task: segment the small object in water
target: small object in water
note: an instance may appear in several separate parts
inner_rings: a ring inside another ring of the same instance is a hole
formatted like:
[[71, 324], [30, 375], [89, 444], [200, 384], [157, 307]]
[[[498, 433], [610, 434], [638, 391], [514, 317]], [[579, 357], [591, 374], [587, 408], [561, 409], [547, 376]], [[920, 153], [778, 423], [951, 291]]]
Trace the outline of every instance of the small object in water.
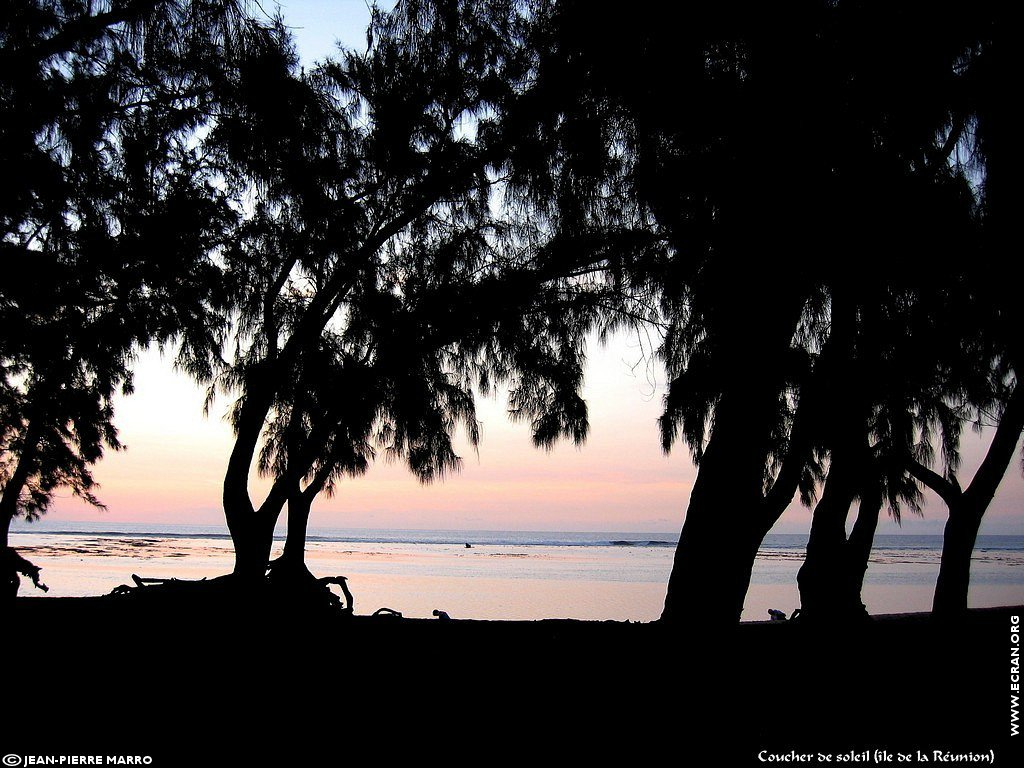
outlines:
[[447, 612], [434, 609], [432, 615], [436, 617], [441, 621], [448, 621], [452, 619]]
[[768, 609], [768, 613], [771, 621], [787, 621], [787, 616], [785, 612], [775, 609]]

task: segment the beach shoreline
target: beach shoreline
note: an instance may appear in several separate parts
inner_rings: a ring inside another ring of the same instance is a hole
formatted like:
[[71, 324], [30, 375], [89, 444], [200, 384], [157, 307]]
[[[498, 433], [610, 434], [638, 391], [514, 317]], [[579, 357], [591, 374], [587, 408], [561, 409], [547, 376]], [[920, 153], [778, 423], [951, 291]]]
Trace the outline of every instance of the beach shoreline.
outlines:
[[[532, 620], [558, 616], [583, 620], [655, 621], [661, 614], [675, 550], [670, 540], [654, 542], [654, 533], [623, 533], [315, 530], [306, 550], [306, 564], [317, 577], [345, 575], [356, 598], [357, 612], [368, 613], [385, 605], [411, 616], [429, 617], [436, 608], [456, 618]], [[226, 534], [213, 537], [210, 530], [184, 526], [126, 526], [124, 531], [82, 525], [78, 531], [63, 524], [54, 531], [45, 527], [12, 533], [12, 544], [40, 568], [52, 596], [105, 595], [122, 584], [131, 584], [131, 575], [189, 580], [213, 578], [232, 571], [233, 551]], [[931, 606], [941, 550], [941, 537], [927, 536], [879, 537], [867, 571], [862, 600], [873, 615], [927, 611]], [[742, 619], [767, 619], [769, 609], [791, 613], [800, 603], [796, 577], [806, 546], [805, 536], [769, 535], [755, 562]], [[982, 537], [973, 561], [969, 607], [980, 608], [1023, 603], [1024, 537]], [[282, 542], [276, 542], [272, 557], [280, 555]], [[21, 594], [32, 594], [26, 584]]]

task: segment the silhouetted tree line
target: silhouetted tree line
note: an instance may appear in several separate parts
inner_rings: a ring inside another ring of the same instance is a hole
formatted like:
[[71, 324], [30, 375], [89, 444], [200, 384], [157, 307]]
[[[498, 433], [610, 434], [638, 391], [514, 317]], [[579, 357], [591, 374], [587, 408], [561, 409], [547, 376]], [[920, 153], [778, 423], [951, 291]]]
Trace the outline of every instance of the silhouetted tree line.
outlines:
[[[1014, 455], [1024, 423], [1024, 395], [1017, 391], [1021, 321], [1005, 232], [1013, 152], [1001, 74], [1007, 71], [1007, 23], [997, 3], [738, 2], [624, 13], [621, 7], [577, 0], [403, 0], [389, 13], [373, 10], [365, 52], [348, 51], [303, 69], [284, 20], [239, 2], [157, 0], [98, 3], [17, 0], [1, 29], [3, 279], [0, 289], [0, 436], [4, 549], [11, 519], [43, 513], [60, 486], [99, 506], [90, 467], [118, 444], [110, 400], [131, 388], [131, 358], [149, 344], [174, 345], [180, 367], [232, 401], [233, 443], [222, 498], [240, 585], [316, 585], [304, 562], [306, 526], [316, 496], [338, 492], [380, 454], [402, 460], [425, 483], [459, 467], [452, 436], [461, 427], [476, 444], [475, 392], [508, 388], [510, 416], [529, 421], [537, 446], [587, 437], [587, 407], [580, 395], [588, 334], [653, 324], [664, 330], [659, 353], [670, 380], [660, 432], [666, 452], [681, 438], [699, 466], [669, 582], [663, 622], [680, 623], [693, 613], [718, 626], [738, 621], [758, 547], [796, 496], [814, 512], [799, 588], [805, 620], [850, 620], [864, 615], [861, 589], [878, 517], [919, 511], [925, 486], [950, 508], [934, 610], [949, 614], [966, 609], [971, 555], [982, 518]], [[961, 431], [971, 424], [994, 431], [985, 461], [964, 488], [957, 479]], [[271, 564], [273, 530], [288, 508], [285, 554]], [[252, 468], [272, 479], [262, 500], [248, 490]]]

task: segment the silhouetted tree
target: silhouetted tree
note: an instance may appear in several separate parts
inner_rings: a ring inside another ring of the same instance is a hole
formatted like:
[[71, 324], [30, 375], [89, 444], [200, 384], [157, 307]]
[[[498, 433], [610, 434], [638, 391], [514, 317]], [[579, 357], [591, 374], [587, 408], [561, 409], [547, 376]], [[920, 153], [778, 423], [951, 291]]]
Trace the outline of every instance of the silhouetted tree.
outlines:
[[[970, 24], [952, 31], [937, 22], [935, 29], [922, 34], [920, 10], [913, 4], [886, 10], [884, 22], [866, 5], [840, 3], [800, 8], [798, 20], [770, 18], [747, 38], [750, 96], [780, 102], [773, 92], [787, 81], [800, 90], [801, 103], [792, 104], [792, 90], [781, 99], [787, 119], [803, 127], [793, 141], [770, 142], [786, 160], [786, 173], [798, 186], [783, 185], [782, 206], [763, 205], [754, 217], [769, 211], [777, 224], [787, 218], [786, 208], [799, 199], [801, 239], [810, 235], [807, 252], [787, 253], [786, 264], [795, 282], [805, 280], [804, 328], [809, 310], [826, 299], [829, 307], [829, 337], [836, 359], [801, 382], [800, 406], [822, 400], [824, 411], [814, 423], [827, 429], [824, 443], [830, 455], [830, 475], [817, 509], [808, 552], [810, 575], [818, 565], [831, 572], [833, 609], [856, 611], [861, 574], [842, 564], [849, 549], [865, 550], [861, 535], [850, 545], [845, 536], [845, 521], [852, 501], [859, 496], [869, 518], [879, 501], [878, 472], [893, 473], [873, 446], [869, 433], [882, 385], [874, 377], [885, 375], [871, 346], [880, 342], [865, 332], [859, 345], [857, 327], [874, 306], [888, 300], [923, 300], [942, 291], [964, 271], [959, 261], [971, 253], [976, 234], [967, 180], [950, 169], [949, 158], [957, 144], [958, 127], [950, 121], [950, 109], [963, 87], [961, 52], [977, 32]], [[942, 350], [933, 334], [915, 341], [923, 346], [920, 356], [931, 362]], [[721, 389], [708, 447], [719, 432], [728, 390]], [[880, 210], [875, 202], [880, 188], [900, 202]], [[905, 493], [904, 482], [885, 483], [891, 500]], [[912, 329], [894, 324], [871, 333], [907, 333]], [[772, 511], [753, 532], [757, 544], [766, 530]], [[771, 315], [786, 311], [784, 302], [763, 309]], [[686, 595], [691, 602], [700, 582], [691, 579]], [[787, 51], [766, 53], [761, 47], [775, 43]], [[808, 194], [821, 197], [822, 206], [807, 200]], [[665, 614], [672, 614], [672, 584]], [[807, 344], [795, 333], [788, 344]], [[775, 353], [781, 361], [787, 353], [780, 344]], [[761, 459], [751, 465], [751, 503], [753, 499], [753, 469]], [[752, 119], [759, 132], [766, 126]]]
[[[893, 317], [893, 308], [912, 302], [914, 297], [904, 292], [886, 301], [854, 281], [831, 289], [830, 332], [815, 370], [814, 391], [813, 441], [828, 469], [813, 514], [805, 561], [798, 574], [803, 619], [840, 621], [862, 618], [865, 614], [861, 591], [879, 515], [886, 502], [894, 519], [900, 520], [903, 507], [919, 512], [920, 493], [902, 469], [905, 441], [891, 439], [895, 425], [888, 416], [894, 400], [908, 391], [902, 369], [908, 338], [906, 317]], [[905, 401], [899, 400], [895, 418], [905, 424], [910, 420]], [[855, 502], [859, 503], [853, 529], [847, 538], [847, 520]], [[908, 431], [896, 429], [898, 436], [904, 438]]]
[[173, 2], [167, 1], [106, 3], [17, 1], [5, 12], [0, 34], [0, 97], [5, 117], [0, 128], [0, 161], [6, 178], [0, 197], [0, 241], [6, 274], [0, 292], [0, 451], [0, 523], [6, 548], [10, 522], [19, 513], [33, 519], [47, 509], [57, 488], [65, 487], [89, 503], [100, 507], [91, 468], [107, 448], [120, 449], [113, 423], [112, 396], [131, 390], [130, 363], [135, 350], [150, 343], [180, 342], [180, 358], [184, 362], [205, 360], [216, 340], [217, 322], [210, 312], [217, 302], [219, 272], [209, 259], [234, 217], [193, 137], [211, 108], [204, 63], [220, 57], [243, 37], [249, 23], [234, 2]]
[[[500, 117], [516, 100], [527, 70], [517, 46], [519, 18], [512, 3], [401, 3], [391, 15], [374, 14], [368, 51], [300, 72], [283, 26], [273, 42], [224, 75], [223, 92], [230, 103], [208, 141], [222, 152], [235, 189], [255, 197], [253, 208], [226, 260], [238, 290], [237, 353], [215, 383], [241, 395], [232, 412], [236, 438], [225, 479], [223, 504], [236, 549], [235, 574], [251, 581], [266, 571], [275, 523], [286, 502], [294, 525], [284, 566], [300, 554], [310, 502], [344, 473], [359, 473], [375, 450], [403, 459], [425, 481], [458, 466], [451, 431], [461, 422], [476, 442], [473, 390], [511, 381], [513, 413], [532, 420], [537, 442], [547, 445], [563, 433], [582, 440], [586, 427], [585, 407], [580, 397], [582, 323], [573, 321], [585, 280], [609, 248], [603, 239], [567, 249], [541, 227], [499, 208], [508, 144]], [[263, 438], [261, 469], [273, 477], [272, 489], [257, 507], [248, 494], [248, 474]], [[539, 297], [559, 311], [526, 313]]]
[[[682, 435], [699, 466], [669, 585], [663, 619], [674, 624], [693, 614], [715, 625], [738, 620], [759, 543], [800, 489], [807, 500], [816, 480], [811, 408], [828, 383], [813, 370], [826, 339], [833, 288], [855, 281], [869, 292], [852, 296], [852, 310], [918, 280], [926, 291], [949, 277], [946, 265], [963, 257], [970, 201], [961, 179], [949, 179], [947, 157], [957, 147], [963, 126], [950, 120], [950, 107], [963, 92], [962, 57], [993, 9], [972, 9], [970, 23], [950, 26], [922, 3], [904, 3], [884, 10], [856, 2], [814, 2], [780, 7], [745, 2], [627, 17], [595, 10], [594, 5], [564, 1], [542, 4], [538, 13], [538, 77], [550, 115], [524, 131], [523, 160], [538, 167], [530, 192], [561, 220], [641, 225], [670, 243], [670, 252], [630, 263], [623, 273], [635, 288], [654, 286], [669, 325], [663, 350], [671, 380], [662, 426], [665, 448]], [[857, 491], [851, 483], [834, 505], [843, 520]], [[870, 417], [871, 402], [855, 408]], [[842, 472], [833, 477], [832, 500]], [[854, 443], [831, 439], [831, 447]]]
[[1024, 396], [1016, 383], [1001, 410], [999, 421], [983, 462], [966, 488], [962, 488], [950, 466], [941, 476], [916, 460], [908, 460], [908, 470], [912, 476], [936, 493], [947, 506], [949, 515], [945, 528], [942, 556], [932, 609], [936, 614], [954, 615], [966, 610], [970, 575], [970, 563], [981, 522], [1012, 459], [1024, 427]]
[[[864, 324], [875, 339], [868, 347], [869, 371], [834, 408], [833, 413], [847, 413], [858, 399], [875, 400], [871, 431], [877, 456], [884, 456], [888, 489], [901, 487], [906, 501], [918, 495], [901, 475], [903, 468], [952, 504], [939, 580], [935, 610], [966, 610], [969, 563], [981, 516], [1005, 471], [1020, 432], [1019, 416], [1013, 404], [1013, 363], [1020, 324], [1015, 297], [989, 279], [1002, 262], [1005, 246], [993, 238], [987, 177], [990, 160], [983, 148], [987, 121], [999, 123], [999, 113], [990, 107], [998, 90], [993, 38], [999, 15], [987, 7], [965, 19], [944, 45], [921, 47], [916, 56], [922, 61], [935, 56], [934, 73], [952, 72], [952, 76], [932, 78], [936, 87], [931, 113], [942, 119], [933, 146], [924, 150], [915, 170], [937, 190], [945, 190], [944, 199], [933, 200], [932, 207], [943, 212], [943, 235], [950, 240], [941, 251], [960, 257], [942, 259], [940, 268], [909, 277], [899, 292], [888, 295], [862, 290]], [[962, 424], [1003, 416], [983, 466], [965, 504], [955, 481]], [[917, 115], [903, 116], [896, 110], [889, 122], [901, 129], [888, 132], [896, 147], [905, 151], [909, 134], [905, 127], [926, 111], [918, 109]], [[934, 456], [933, 442], [941, 445], [945, 470], [942, 477], [926, 468]], [[819, 548], [818, 565], [841, 562], [841, 550]], [[837, 609], [843, 604], [835, 588], [817, 593]], [[806, 581], [819, 591], [824, 583], [801, 572], [801, 591]], [[854, 573], [864, 573], [865, 553], [854, 560]], [[805, 570], [811, 565], [811, 545]]]
[[[972, 19], [976, 37], [965, 50], [961, 63], [967, 83], [953, 112], [953, 121], [965, 135], [966, 152], [965, 163], [976, 179], [982, 229], [981, 247], [969, 273], [983, 314], [984, 331], [996, 352], [976, 356], [974, 364], [989, 376], [991, 388], [964, 398], [975, 407], [975, 421], [998, 420], [992, 439], [982, 463], [966, 489], [956, 481], [956, 452], [944, 449], [944, 474], [940, 476], [918, 463], [910, 463], [910, 473], [941, 496], [949, 508], [933, 611], [950, 616], [966, 610], [971, 557], [982, 518], [1013, 456], [1024, 422], [1024, 395], [1019, 388], [1024, 355], [1021, 342], [1024, 320], [1017, 286], [1011, 281], [991, 278], [1004, 274], [1015, 257], [1011, 246], [1013, 169], [1020, 165], [1004, 90], [1013, 55], [1002, 8], [987, 8]], [[944, 448], [948, 437], [959, 435], [948, 421], [933, 419], [934, 410], [924, 419], [940, 426]], [[979, 307], [963, 307], [968, 316], [978, 315]]]
[[[275, 580], [298, 577], [310, 580], [302, 559], [310, 506], [320, 492], [332, 493], [341, 476], [361, 473], [375, 455], [404, 462], [421, 482], [431, 482], [462, 465], [453, 444], [453, 429], [462, 424], [472, 446], [480, 439], [475, 414], [475, 391], [492, 391], [499, 383], [511, 386], [510, 403], [513, 417], [530, 418], [536, 443], [548, 446], [564, 433], [579, 442], [586, 434], [586, 407], [577, 394], [582, 378], [582, 349], [574, 343], [564, 348], [536, 304], [547, 293], [543, 311], [558, 312], [557, 328], [572, 338], [581, 336], [588, 322], [570, 318], [587, 315], [587, 306], [536, 287], [536, 292], [504, 293], [508, 275], [494, 276], [483, 282], [469, 280], [466, 275], [433, 263], [414, 280], [397, 278], [380, 286], [402, 286], [402, 300], [383, 293], [367, 302], [364, 297], [352, 307], [345, 335], [350, 347], [361, 336], [365, 346], [362, 354], [340, 353], [337, 345], [314, 368], [305, 359], [300, 374], [301, 394], [292, 389], [288, 407], [279, 410], [264, 439], [260, 469], [278, 482], [290, 477], [293, 485], [288, 497], [288, 528], [284, 554], [272, 564]], [[432, 285], [413, 285], [429, 273]], [[453, 294], [454, 281], [461, 283], [460, 296]]]

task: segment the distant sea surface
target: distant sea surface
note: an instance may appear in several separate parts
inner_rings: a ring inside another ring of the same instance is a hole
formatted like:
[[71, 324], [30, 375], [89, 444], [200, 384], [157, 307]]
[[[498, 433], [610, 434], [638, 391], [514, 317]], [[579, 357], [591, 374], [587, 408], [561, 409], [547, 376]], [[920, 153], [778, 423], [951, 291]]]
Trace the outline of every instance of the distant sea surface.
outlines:
[[[307, 562], [316, 575], [346, 575], [356, 597], [356, 613], [369, 613], [384, 605], [410, 616], [429, 616], [436, 607], [456, 618], [501, 619], [577, 618], [652, 621], [660, 615], [677, 536], [663, 533], [410, 530], [310, 528]], [[50, 596], [102, 595], [131, 580], [131, 575], [196, 579], [228, 573], [232, 563], [231, 541], [224, 527], [177, 525], [44, 521], [14, 523], [11, 543], [43, 569], [43, 581], [51, 587]], [[940, 536], [881, 535], [876, 537], [863, 594], [871, 614], [929, 610], [943, 541]], [[743, 615], [744, 620], [763, 620], [769, 607], [789, 612], [799, 605], [795, 576], [803, 559], [806, 534], [769, 534], [759, 552]], [[1024, 536], [980, 536], [973, 559], [970, 601], [973, 608], [1024, 603]], [[22, 594], [42, 594], [23, 583]], [[278, 536], [275, 557], [284, 543]]]

